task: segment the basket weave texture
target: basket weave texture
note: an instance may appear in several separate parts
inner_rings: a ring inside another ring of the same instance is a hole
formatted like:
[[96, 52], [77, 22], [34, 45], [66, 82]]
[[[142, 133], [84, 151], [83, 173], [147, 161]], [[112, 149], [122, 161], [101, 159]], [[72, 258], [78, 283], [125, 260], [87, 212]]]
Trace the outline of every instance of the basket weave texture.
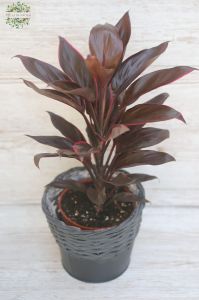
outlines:
[[[45, 214], [52, 233], [60, 247], [63, 251], [74, 256], [81, 258], [92, 259], [90, 260], [106, 259], [119, 254], [128, 249], [129, 251], [132, 249], [134, 241], [139, 229], [141, 223], [142, 213], [144, 206], [144, 202], [140, 202], [129, 217], [129, 218], [120, 224], [110, 228], [94, 230], [82, 230], [76, 227], [70, 226], [64, 223], [60, 218], [57, 209], [57, 198], [62, 189], [47, 187], [45, 190], [42, 200], [42, 208]], [[89, 176], [86, 170], [81, 167], [76, 167], [57, 176], [56, 179], [73, 179], [78, 180], [84, 178], [88, 178]], [[144, 190], [141, 184], [137, 185], [132, 185], [129, 187], [135, 191], [133, 192], [144, 194]]]

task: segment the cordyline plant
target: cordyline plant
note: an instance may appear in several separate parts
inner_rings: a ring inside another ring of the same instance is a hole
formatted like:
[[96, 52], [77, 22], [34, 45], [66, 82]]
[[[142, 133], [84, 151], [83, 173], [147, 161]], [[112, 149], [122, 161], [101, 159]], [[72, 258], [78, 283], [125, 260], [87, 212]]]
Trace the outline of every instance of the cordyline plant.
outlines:
[[91, 29], [89, 40], [90, 54], [85, 58], [66, 40], [60, 36], [59, 51], [59, 61], [62, 71], [51, 65], [39, 60], [26, 56], [18, 55], [26, 69], [33, 75], [48, 84], [47, 88], [41, 89], [31, 82], [24, 79], [25, 84], [40, 94], [56, 100], [74, 108], [82, 115], [86, 123], [87, 139], [79, 129], [63, 118], [49, 111], [52, 123], [60, 132], [62, 136], [29, 136], [40, 143], [51, 146], [58, 150], [54, 153], [45, 153], [37, 154], [34, 158], [35, 163], [38, 167], [40, 159], [44, 157], [54, 157], [59, 156], [63, 157], [74, 158], [81, 162], [88, 171], [94, 185], [87, 187], [83, 183], [73, 180], [49, 183], [57, 187], [66, 187], [72, 190], [79, 190], [86, 193], [98, 212], [103, 210], [104, 205], [110, 201], [139, 201], [138, 196], [133, 195], [127, 188], [117, 193], [119, 187], [127, 186], [132, 183], [143, 182], [157, 177], [144, 174], [126, 174], [120, 169], [142, 165], [158, 165], [175, 160], [172, 156], [167, 153], [144, 149], [161, 142], [169, 137], [169, 131], [145, 126], [148, 123], [163, 121], [175, 118], [185, 122], [181, 113], [163, 103], [170, 96], [166, 93], [162, 93], [142, 104], [134, 104], [141, 96], [159, 87], [170, 83], [191, 72], [195, 69], [187, 66], [179, 66], [155, 71], [137, 78], [144, 70], [166, 50], [169, 42], [165, 42], [155, 47], [143, 50], [124, 59], [125, 50], [131, 34], [131, 28], [129, 16], [127, 11], [115, 26], [107, 23], [103, 25], [97, 25]]

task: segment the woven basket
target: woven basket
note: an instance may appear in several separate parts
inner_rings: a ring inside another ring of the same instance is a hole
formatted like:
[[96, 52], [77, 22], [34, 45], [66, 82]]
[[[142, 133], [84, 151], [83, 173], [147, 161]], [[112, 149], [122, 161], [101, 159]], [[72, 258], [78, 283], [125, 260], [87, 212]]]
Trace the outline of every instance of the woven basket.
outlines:
[[[138, 232], [140, 226], [144, 202], [140, 202], [139, 204], [128, 218], [120, 224], [110, 228], [97, 230], [82, 230], [76, 227], [67, 225], [62, 221], [60, 219], [59, 213], [57, 210], [57, 202], [58, 196], [62, 190], [57, 188], [49, 187], [45, 191], [42, 200], [42, 207], [45, 214], [52, 233], [56, 240], [60, 248], [63, 266], [69, 274], [78, 279], [87, 282], [104, 282], [116, 278], [127, 269], [130, 261], [130, 256], [135, 238]], [[90, 177], [84, 168], [76, 167], [57, 176], [56, 179], [73, 179], [77, 180]], [[138, 194], [144, 194], [144, 190], [141, 184], [137, 185], [131, 185], [129, 188]]]

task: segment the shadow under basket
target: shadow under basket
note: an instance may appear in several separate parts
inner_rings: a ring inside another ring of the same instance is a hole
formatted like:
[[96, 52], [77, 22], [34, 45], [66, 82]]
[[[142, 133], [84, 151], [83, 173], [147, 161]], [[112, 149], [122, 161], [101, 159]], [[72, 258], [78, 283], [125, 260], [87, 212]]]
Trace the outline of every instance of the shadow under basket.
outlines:
[[[129, 217], [124, 221], [118, 225], [109, 228], [105, 228], [94, 230], [83, 230], [79, 228], [65, 224], [60, 218], [57, 206], [58, 197], [62, 189], [47, 187], [45, 190], [42, 200], [42, 207], [45, 214], [52, 233], [56, 240], [60, 249], [63, 267], [73, 277], [82, 281], [95, 283], [108, 281], [118, 277], [126, 270], [130, 262], [130, 258], [134, 241], [140, 227], [142, 215], [142, 211], [144, 207], [144, 202], [140, 202]], [[79, 180], [90, 176], [83, 167], [76, 167], [57, 176], [56, 180], [67, 179]], [[136, 193], [144, 196], [144, 190], [141, 184], [136, 185], [131, 185], [130, 188]]]

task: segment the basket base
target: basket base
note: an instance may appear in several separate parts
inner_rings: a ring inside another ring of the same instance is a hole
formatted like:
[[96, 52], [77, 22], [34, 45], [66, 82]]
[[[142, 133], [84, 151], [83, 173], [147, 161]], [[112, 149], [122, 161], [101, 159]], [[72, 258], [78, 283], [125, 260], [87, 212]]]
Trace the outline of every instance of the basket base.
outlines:
[[67, 253], [61, 249], [62, 264], [64, 268], [68, 273], [68, 274], [77, 279], [81, 281], [91, 283], [95, 283], [106, 282], [114, 279], [120, 276], [128, 267], [130, 262], [130, 258], [131, 250], [127, 250], [117, 255], [113, 255], [113, 257], [108, 259], [101, 259], [93, 260], [84, 258], [80, 258], [76, 256], [71, 255]]

